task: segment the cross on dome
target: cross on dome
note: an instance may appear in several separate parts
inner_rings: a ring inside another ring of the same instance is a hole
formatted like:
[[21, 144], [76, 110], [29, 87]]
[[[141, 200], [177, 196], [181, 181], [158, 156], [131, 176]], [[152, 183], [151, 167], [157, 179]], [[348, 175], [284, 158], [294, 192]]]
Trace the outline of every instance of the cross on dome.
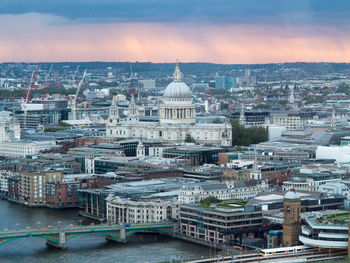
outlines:
[[173, 81], [176, 82], [181, 82], [182, 80], [183, 75], [181, 71], [180, 70], [178, 62], [177, 61], [176, 65], [173, 75]]

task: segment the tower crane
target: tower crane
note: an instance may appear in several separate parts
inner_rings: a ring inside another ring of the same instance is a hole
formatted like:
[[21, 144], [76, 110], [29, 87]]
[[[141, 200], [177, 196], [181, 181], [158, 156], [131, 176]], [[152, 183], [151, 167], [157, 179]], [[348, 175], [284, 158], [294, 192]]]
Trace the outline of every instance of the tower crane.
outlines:
[[73, 99], [71, 106], [72, 114], [72, 119], [75, 120], [76, 120], [76, 104], [77, 98], [83, 83], [87, 73], [87, 70], [85, 70], [83, 74], [82, 78], [79, 83], [77, 87], [77, 90], [74, 98]]
[[47, 74], [46, 75], [45, 79], [46, 85], [48, 85], [48, 81], [53, 67], [53, 64], [51, 64], [50, 68]]
[[133, 79], [134, 75], [133, 70], [132, 72], [132, 67], [130, 64], [130, 79]]
[[24, 102], [27, 103], [29, 103], [31, 98], [32, 91], [34, 87], [36, 80], [40, 67], [39, 65], [36, 70], [37, 71], [33, 71], [30, 82], [28, 89], [25, 93], [25, 98]]
[[79, 64], [74, 72], [73, 71], [72, 80], [71, 87], [73, 88], [75, 84], [75, 77], [79, 69], [80, 65]]

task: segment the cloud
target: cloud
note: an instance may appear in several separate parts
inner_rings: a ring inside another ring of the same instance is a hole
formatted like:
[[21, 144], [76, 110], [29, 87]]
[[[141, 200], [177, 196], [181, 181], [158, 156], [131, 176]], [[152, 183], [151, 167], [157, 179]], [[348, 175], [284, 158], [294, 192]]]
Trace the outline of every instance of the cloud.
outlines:
[[68, 23], [66, 18], [49, 15], [31, 13], [23, 15], [0, 15], [0, 23], [7, 26], [0, 27], [0, 61], [138, 61], [173, 62], [179, 59], [184, 62], [249, 63], [261, 63], [295, 61], [315, 61], [350, 62], [350, 36], [345, 32], [326, 26], [306, 26], [296, 25], [292, 26], [280, 25], [240, 24], [234, 24], [186, 23], [182, 22], [154, 23], [136, 22], [120, 23], [74, 24]]
[[2, 0], [0, 3], [0, 14], [18, 14], [35, 13], [48, 14], [61, 17], [68, 19], [73, 23], [97, 23], [124, 22], [128, 23], [143, 22], [169, 23], [184, 22], [223, 23], [253, 23], [282, 25], [297, 24], [318, 24], [344, 26], [344, 28], [349, 24], [350, 12], [350, 1], [338, 0], [295, 0], [291, 1], [271, 0], [179, 0], [70, 0], [60, 0], [56, 1], [48, 0]]

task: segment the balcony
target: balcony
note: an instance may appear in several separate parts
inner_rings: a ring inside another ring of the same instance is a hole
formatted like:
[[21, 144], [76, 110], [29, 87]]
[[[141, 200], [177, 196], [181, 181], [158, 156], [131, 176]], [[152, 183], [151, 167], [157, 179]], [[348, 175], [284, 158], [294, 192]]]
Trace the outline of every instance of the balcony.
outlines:
[[321, 231], [318, 236], [321, 238], [333, 238], [344, 239], [348, 239], [348, 233], [339, 233], [325, 232]]
[[314, 229], [327, 229], [340, 230], [344, 230], [348, 231], [349, 228], [348, 225], [343, 225], [327, 224], [323, 224], [319, 223], [316, 219], [310, 217], [306, 219], [307, 224], [308, 224]]
[[347, 249], [348, 247], [348, 242], [346, 241], [337, 241], [321, 240], [313, 239], [299, 235], [299, 240], [305, 245], [306, 245], [314, 247], [328, 248], [341, 249]]
[[304, 224], [301, 228], [302, 233], [308, 236], [311, 235], [311, 230], [306, 226]]

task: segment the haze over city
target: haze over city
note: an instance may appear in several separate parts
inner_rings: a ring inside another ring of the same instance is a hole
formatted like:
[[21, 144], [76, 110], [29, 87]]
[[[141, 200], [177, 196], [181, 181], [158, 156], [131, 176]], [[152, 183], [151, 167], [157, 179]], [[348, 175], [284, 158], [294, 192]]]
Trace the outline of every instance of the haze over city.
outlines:
[[127, 1], [95, 0], [88, 1], [76, 0], [46, 1], [42, 0], [30, 1], [18, 0], [14, 1], [0, 1], [0, 62], [21, 61], [134, 61], [173, 62], [179, 59], [183, 62], [207, 62], [231, 64], [289, 62], [301, 61], [310, 62], [350, 62], [350, 34], [349, 30], [350, 18], [348, 1], [305, 0], [289, 1], [264, 1], [256, 0], [214, 1], [210, 0], [198, 1], [154, 1], [135, 0]]

